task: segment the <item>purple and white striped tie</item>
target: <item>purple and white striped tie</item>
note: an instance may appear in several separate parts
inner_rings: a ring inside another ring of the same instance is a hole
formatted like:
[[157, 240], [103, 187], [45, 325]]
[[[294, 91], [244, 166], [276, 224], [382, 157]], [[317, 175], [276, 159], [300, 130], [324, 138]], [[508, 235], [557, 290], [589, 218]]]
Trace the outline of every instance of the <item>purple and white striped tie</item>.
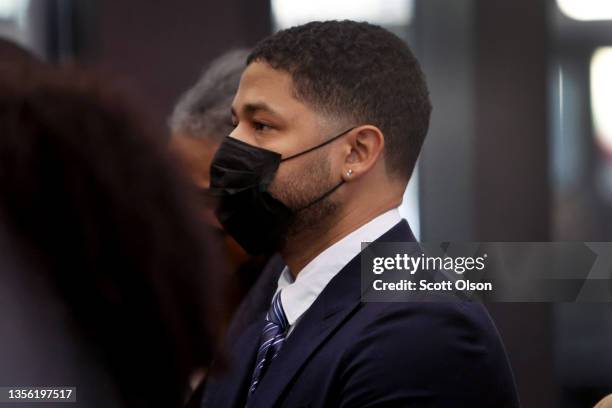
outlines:
[[247, 401], [254, 392], [270, 364], [270, 363], [277, 355], [284, 342], [289, 325], [282, 305], [279, 290], [274, 297], [269, 311], [266, 316], [266, 322], [262, 334], [259, 348], [257, 353], [256, 364], [253, 373], [250, 387], [248, 392]]

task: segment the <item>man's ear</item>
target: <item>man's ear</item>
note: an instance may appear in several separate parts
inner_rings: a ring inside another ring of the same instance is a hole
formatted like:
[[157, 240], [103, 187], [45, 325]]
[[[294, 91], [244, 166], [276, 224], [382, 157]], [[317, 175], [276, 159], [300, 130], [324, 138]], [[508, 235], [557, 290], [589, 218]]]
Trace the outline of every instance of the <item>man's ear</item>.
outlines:
[[354, 128], [349, 134], [346, 140], [350, 143], [348, 153], [345, 158], [342, 177], [346, 181], [356, 179], [367, 173], [374, 167], [382, 153], [384, 148], [384, 136], [378, 127], [370, 125], [365, 125]]

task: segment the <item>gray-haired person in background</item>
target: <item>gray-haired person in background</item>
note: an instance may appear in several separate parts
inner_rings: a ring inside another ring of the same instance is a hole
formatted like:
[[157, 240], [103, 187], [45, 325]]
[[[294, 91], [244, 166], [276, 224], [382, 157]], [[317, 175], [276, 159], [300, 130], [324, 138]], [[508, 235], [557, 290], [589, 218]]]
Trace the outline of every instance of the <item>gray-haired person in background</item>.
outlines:
[[241, 75], [246, 66], [247, 50], [238, 49], [226, 53], [215, 59], [203, 73], [196, 83], [180, 97], [169, 120], [170, 127], [172, 134], [171, 145], [174, 151], [180, 154], [189, 173], [197, 187], [204, 189], [209, 187], [209, 173], [210, 161], [220, 143], [233, 129], [231, 119], [231, 104], [238, 87]]

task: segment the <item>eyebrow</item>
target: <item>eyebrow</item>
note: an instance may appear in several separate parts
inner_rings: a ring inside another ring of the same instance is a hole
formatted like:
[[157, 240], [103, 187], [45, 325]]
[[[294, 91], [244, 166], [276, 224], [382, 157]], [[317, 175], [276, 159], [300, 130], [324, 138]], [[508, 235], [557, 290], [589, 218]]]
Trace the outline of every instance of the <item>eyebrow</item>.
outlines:
[[[263, 111], [271, 114], [275, 116], [280, 118], [281, 115], [264, 102], [254, 102], [252, 103], [248, 103], [244, 105], [242, 110], [247, 114], [252, 114], [258, 111]], [[236, 116], [236, 111], [232, 105], [231, 110], [232, 115]]]

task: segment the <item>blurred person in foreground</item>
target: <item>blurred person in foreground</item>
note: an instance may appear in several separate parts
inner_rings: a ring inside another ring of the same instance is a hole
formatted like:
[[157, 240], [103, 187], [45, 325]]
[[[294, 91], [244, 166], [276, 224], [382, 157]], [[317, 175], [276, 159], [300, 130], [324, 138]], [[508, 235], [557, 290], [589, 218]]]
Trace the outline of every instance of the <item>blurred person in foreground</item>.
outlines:
[[406, 302], [361, 303], [361, 242], [415, 242], [409, 227], [397, 210], [428, 130], [431, 108], [424, 76], [414, 55], [402, 40], [379, 26], [349, 21], [311, 22], [283, 30], [261, 41], [250, 54], [231, 108], [235, 129], [220, 145], [211, 165], [211, 192], [220, 197], [216, 214], [225, 228], [250, 254], [280, 252], [287, 266], [277, 271], [277, 286], [267, 292], [253, 292], [248, 296], [261, 302], [266, 308], [227, 345], [230, 371], [209, 377], [202, 406], [236, 408], [307, 407], [517, 407], [518, 401], [513, 376], [499, 335], [483, 305], [462, 301], [459, 294], [449, 294], [449, 301], [436, 301], [433, 294], [415, 295]]
[[249, 256], [231, 236], [227, 235], [214, 216], [214, 199], [206, 194], [210, 184], [210, 167], [212, 159], [220, 144], [232, 132], [231, 103], [237, 91], [241, 75], [246, 66], [246, 61], [249, 51], [244, 49], [237, 49], [228, 52], [215, 59], [204, 71], [196, 83], [180, 97], [169, 120], [171, 132], [170, 148], [195, 187], [201, 194], [197, 203], [201, 209], [202, 218], [219, 234], [224, 243], [224, 256], [232, 279], [228, 301], [230, 310], [234, 310], [260, 274], [269, 258], [262, 256]]
[[215, 274], [219, 269], [205, 224], [201, 224], [188, 187], [174, 167], [162, 139], [149, 130], [118, 93], [108, 90], [108, 85], [76, 72], [46, 68], [44, 75], [34, 69], [17, 76], [10, 74], [0, 76], [0, 220], [6, 241], [17, 266], [5, 272], [13, 274], [11, 297], [1, 311], [3, 322], [19, 319], [19, 324], [3, 328], [0, 372], [3, 386], [77, 386], [77, 406], [176, 407], [183, 405], [189, 375], [197, 368], [209, 363], [214, 346], [217, 310], [215, 294], [219, 285]]

